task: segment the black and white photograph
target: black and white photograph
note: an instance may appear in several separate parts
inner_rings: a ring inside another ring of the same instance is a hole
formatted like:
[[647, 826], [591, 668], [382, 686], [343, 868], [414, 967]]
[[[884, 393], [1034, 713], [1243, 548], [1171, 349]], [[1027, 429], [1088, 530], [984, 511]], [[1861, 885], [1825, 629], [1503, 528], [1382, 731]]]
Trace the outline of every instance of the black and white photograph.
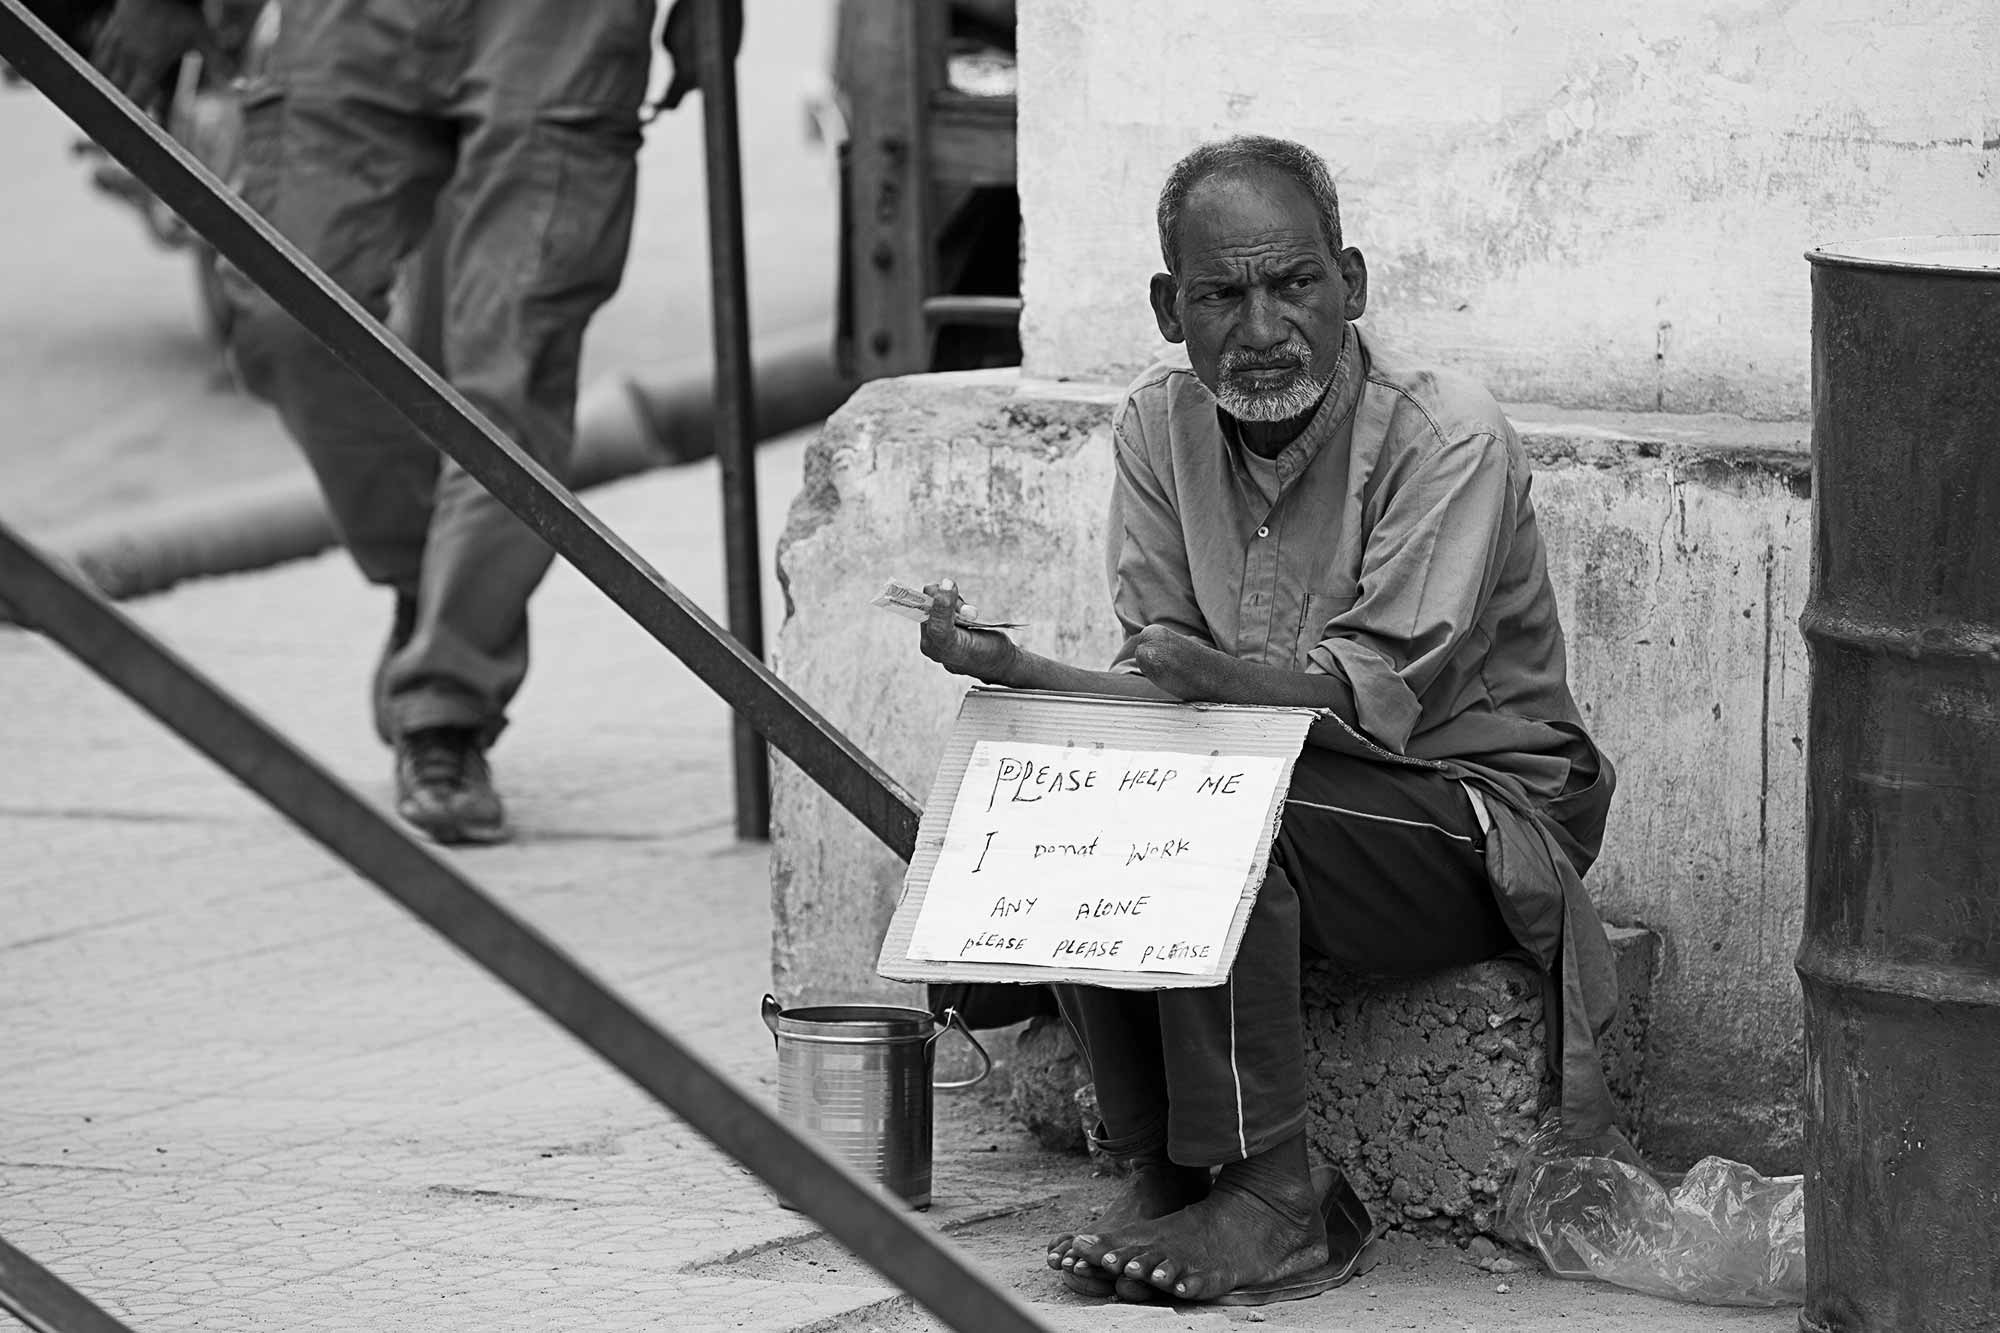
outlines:
[[0, 1333], [1226, 1333], [2000, 1333], [2000, 9], [1987, 0], [829, 0], [0, 0]]

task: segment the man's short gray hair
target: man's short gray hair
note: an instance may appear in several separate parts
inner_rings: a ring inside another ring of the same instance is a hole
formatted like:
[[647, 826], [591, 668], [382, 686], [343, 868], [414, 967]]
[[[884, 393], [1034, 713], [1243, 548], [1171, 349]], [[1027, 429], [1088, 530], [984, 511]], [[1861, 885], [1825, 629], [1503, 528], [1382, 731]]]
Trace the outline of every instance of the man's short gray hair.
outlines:
[[1241, 135], [1202, 144], [1178, 161], [1171, 170], [1159, 197], [1156, 216], [1163, 261], [1169, 273], [1177, 273], [1182, 217], [1187, 198], [1200, 183], [1229, 171], [1250, 167], [1263, 167], [1281, 172], [1301, 185], [1316, 202], [1330, 250], [1336, 257], [1342, 248], [1338, 197], [1334, 181], [1322, 157], [1299, 143], [1268, 136]]

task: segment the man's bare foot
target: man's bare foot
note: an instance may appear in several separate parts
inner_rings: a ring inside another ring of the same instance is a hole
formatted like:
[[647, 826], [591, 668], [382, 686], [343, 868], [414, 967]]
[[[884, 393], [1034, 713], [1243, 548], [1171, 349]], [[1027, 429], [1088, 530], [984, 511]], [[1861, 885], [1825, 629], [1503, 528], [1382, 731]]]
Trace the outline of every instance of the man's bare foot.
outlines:
[[[1100, 1231], [1116, 1230], [1172, 1214], [1205, 1197], [1211, 1188], [1208, 1168], [1178, 1166], [1164, 1160], [1139, 1164], [1126, 1178], [1122, 1189], [1096, 1221]], [[1068, 1234], [1056, 1238], [1049, 1246], [1047, 1260], [1050, 1267], [1063, 1270], [1070, 1289], [1089, 1295], [1113, 1295], [1114, 1274], [1099, 1268], [1075, 1251], [1076, 1235]]]
[[1212, 1300], [1243, 1287], [1289, 1277], [1325, 1265], [1329, 1258], [1326, 1230], [1306, 1166], [1303, 1136], [1267, 1152], [1222, 1168], [1207, 1196], [1171, 1214], [1125, 1221], [1106, 1218], [1097, 1233], [1073, 1236], [1068, 1252], [1078, 1265], [1087, 1263], [1100, 1273], [1115, 1273], [1120, 1296], [1195, 1301]]

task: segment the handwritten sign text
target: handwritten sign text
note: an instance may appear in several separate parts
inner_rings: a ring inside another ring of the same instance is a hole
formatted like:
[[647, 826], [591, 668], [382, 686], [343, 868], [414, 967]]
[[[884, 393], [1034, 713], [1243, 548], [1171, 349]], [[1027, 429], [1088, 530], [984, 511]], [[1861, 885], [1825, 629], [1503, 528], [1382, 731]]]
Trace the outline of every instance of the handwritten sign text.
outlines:
[[1180, 753], [982, 739], [974, 747], [906, 954], [911, 960], [985, 962], [1143, 972], [1206, 973], [1218, 966], [1244, 888], [1268, 842], [1273, 793], [1288, 764], [1272, 756]]

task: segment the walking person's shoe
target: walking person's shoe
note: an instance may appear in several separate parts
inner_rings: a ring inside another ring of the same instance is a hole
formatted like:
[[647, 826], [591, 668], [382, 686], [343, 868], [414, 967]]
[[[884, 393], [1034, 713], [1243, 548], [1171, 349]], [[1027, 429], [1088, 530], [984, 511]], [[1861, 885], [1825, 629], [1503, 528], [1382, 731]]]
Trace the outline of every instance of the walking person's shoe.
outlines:
[[476, 729], [457, 727], [431, 727], [411, 732], [397, 740], [395, 770], [398, 815], [440, 844], [485, 844], [503, 843], [510, 835], [502, 803], [493, 785], [491, 774]]

